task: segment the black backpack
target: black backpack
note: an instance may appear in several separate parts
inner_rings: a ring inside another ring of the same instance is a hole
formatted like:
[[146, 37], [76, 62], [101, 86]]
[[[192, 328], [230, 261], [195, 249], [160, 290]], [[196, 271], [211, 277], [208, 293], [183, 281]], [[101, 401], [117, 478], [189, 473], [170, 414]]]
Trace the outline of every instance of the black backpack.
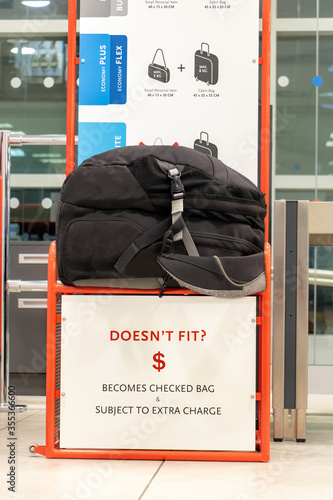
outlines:
[[87, 159], [67, 177], [61, 190], [57, 216], [56, 235], [59, 279], [65, 284], [130, 288], [185, 287], [203, 294], [230, 297], [238, 297], [263, 291], [266, 285], [264, 269], [264, 222], [266, 207], [263, 194], [252, 182], [214, 157], [180, 146], [143, 146], [139, 145], [114, 149]]

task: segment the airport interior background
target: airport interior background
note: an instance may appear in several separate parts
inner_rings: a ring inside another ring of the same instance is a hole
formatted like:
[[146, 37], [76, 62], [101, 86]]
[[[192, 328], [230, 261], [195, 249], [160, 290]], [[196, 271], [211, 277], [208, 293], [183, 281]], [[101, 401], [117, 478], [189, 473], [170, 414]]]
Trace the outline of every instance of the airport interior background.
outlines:
[[[271, 102], [272, 112], [271, 171], [272, 208], [275, 200], [310, 200], [333, 201], [333, 57], [333, 5], [331, 0], [272, 0]], [[37, 9], [29, 8], [19, 1], [1, 0], [0, 6], [0, 129], [8, 130], [15, 135], [66, 134], [66, 86], [67, 0], [53, 0], [50, 5]], [[11, 149], [11, 192], [10, 229], [11, 255], [18, 252], [47, 253], [48, 244], [55, 238], [55, 220], [57, 203], [65, 171], [65, 146], [27, 145]], [[332, 391], [333, 347], [333, 252], [331, 247], [312, 247], [310, 253], [309, 318], [309, 381], [311, 390], [328, 392]], [[45, 334], [40, 332], [44, 329], [46, 313], [45, 308], [31, 310], [18, 306], [19, 298], [11, 297], [11, 325], [12, 335], [11, 368], [12, 380], [21, 387], [21, 391], [43, 393], [45, 384]], [[10, 274], [11, 279], [46, 279], [46, 263], [38, 265], [11, 265]], [[43, 74], [43, 64], [48, 65], [48, 77]], [[20, 332], [24, 324], [24, 336]]]
[[[124, 499], [190, 499], [199, 498], [240, 500], [277, 499], [290, 495], [297, 500], [312, 499], [316, 494], [324, 500], [333, 499], [332, 459], [333, 369], [333, 248], [326, 247], [310, 247], [308, 357], [309, 388], [307, 442], [304, 448], [301, 443], [272, 443], [272, 459], [270, 464], [157, 463], [153, 462], [95, 461], [31, 459], [27, 451], [32, 442], [45, 443], [46, 309], [46, 293], [10, 294], [9, 313], [10, 343], [10, 383], [14, 385], [22, 403], [34, 401], [26, 413], [18, 416], [20, 432], [19, 479], [20, 491], [16, 498], [27, 500], [41, 498], [69, 500], [73, 498]], [[271, 75], [271, 212], [274, 213], [274, 200], [310, 200], [333, 202], [333, 0], [272, 0]], [[64, 135], [66, 131], [67, 45], [67, 0], [52, 0], [40, 8], [32, 8], [22, 0], [0, 0], [0, 130], [9, 130], [12, 135]], [[10, 262], [9, 279], [45, 280], [47, 271], [46, 257], [50, 243], [55, 239], [55, 222], [60, 189], [65, 178], [66, 151], [64, 145], [26, 145], [11, 147], [10, 242]], [[3, 437], [6, 429], [6, 417], [3, 413], [0, 422]], [[5, 456], [3, 449], [0, 453], [1, 464]], [[38, 261], [28, 256], [42, 255]], [[253, 143], [248, 152], [259, 146]]]

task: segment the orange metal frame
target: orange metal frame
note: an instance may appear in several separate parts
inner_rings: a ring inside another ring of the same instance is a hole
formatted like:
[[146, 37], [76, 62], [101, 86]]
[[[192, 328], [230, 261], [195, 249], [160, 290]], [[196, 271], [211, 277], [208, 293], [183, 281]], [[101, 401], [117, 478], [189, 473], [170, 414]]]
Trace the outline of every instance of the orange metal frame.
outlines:
[[[0, 261], [0, 302], [0, 325], [2, 325], [2, 314], [4, 314], [2, 300], [3, 302], [3, 289], [4, 285], [2, 277], [3, 275], [3, 271], [5, 263], [4, 264], [3, 259], [1, 256]], [[4, 248], [3, 247], [3, 237], [4, 233], [3, 222], [3, 214], [1, 211], [0, 216], [0, 249]], [[4, 208], [3, 191], [3, 172], [0, 172], [0, 207]], [[0, 355], [2, 352], [2, 335], [0, 330]], [[0, 143], [0, 153], [1, 155], [3, 145]]]
[[[54, 241], [50, 247], [48, 267], [47, 341], [47, 368], [46, 391], [46, 446], [35, 446], [34, 452], [42, 454], [49, 458], [79, 458], [161, 460], [225, 461], [242, 461], [265, 462], [269, 460], [270, 438], [270, 299], [271, 295], [270, 280], [271, 261], [270, 256], [270, 245], [266, 242], [265, 253], [265, 269], [267, 280], [267, 286], [265, 292], [258, 294], [259, 304], [259, 314], [257, 318], [258, 332], [258, 345], [259, 357], [258, 361], [259, 381], [256, 397], [258, 404], [258, 429], [256, 433], [256, 452], [207, 451], [151, 450], [127, 450], [71, 449], [59, 448], [59, 437], [60, 427], [56, 420], [56, 401], [60, 399], [60, 390], [57, 386], [56, 381], [58, 356], [57, 351], [57, 324], [61, 324], [61, 315], [57, 313], [57, 294], [65, 295], [82, 294], [86, 295], [93, 294], [138, 294], [142, 295], [142, 291], [131, 289], [124, 289], [81, 287], [67, 286], [57, 282], [56, 247]], [[174, 295], [194, 295], [195, 293], [188, 290], [176, 289], [166, 289], [163, 293]], [[144, 290], [145, 295], [158, 295], [159, 290]]]
[[[270, 349], [271, 327], [271, 265], [270, 246], [268, 242], [268, 231], [266, 231], [265, 258], [265, 268], [267, 283], [266, 290], [258, 295], [259, 311], [257, 319], [258, 331], [258, 391], [256, 395], [258, 406], [258, 430], [256, 430], [256, 452], [165, 450], [131, 450], [69, 449], [59, 448], [60, 423], [56, 419], [56, 407], [60, 402], [60, 389], [57, 385], [56, 377], [57, 373], [57, 326], [61, 321], [61, 315], [57, 313], [57, 296], [68, 294], [135, 294], [156, 295], [160, 290], [149, 290], [141, 291], [129, 289], [121, 289], [66, 286], [57, 282], [56, 247], [54, 241], [50, 247], [48, 269], [47, 346], [46, 412], [46, 446], [35, 446], [33, 451], [49, 458], [120, 459], [151, 460], [228, 461], [268, 462], [270, 454]], [[270, 0], [263, 0], [262, 27], [262, 56], [259, 61], [262, 67], [261, 120], [261, 144], [260, 153], [261, 157], [260, 188], [266, 195], [267, 204], [269, 204], [270, 120]], [[75, 69], [78, 62], [76, 55], [76, 0], [69, 0], [68, 77], [68, 98], [66, 172], [67, 176], [74, 168], [75, 94]], [[182, 295], [195, 293], [184, 289], [166, 289], [164, 293]]]

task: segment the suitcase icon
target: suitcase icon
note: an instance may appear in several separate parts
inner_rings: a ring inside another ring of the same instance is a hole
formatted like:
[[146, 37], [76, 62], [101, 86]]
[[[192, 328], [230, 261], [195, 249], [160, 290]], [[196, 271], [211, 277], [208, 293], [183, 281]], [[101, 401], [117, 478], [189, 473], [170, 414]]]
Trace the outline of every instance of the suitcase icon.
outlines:
[[[218, 159], [218, 149], [216, 145], [212, 143], [209, 143], [209, 137], [208, 133], [202, 131], [201, 133], [200, 131], [200, 139], [195, 140], [194, 145], [194, 149], [203, 153], [206, 154], [213, 156]], [[203, 135], [206, 135], [206, 140], [203, 139]]]
[[[163, 83], [165, 83], [169, 82], [170, 78], [170, 71], [167, 67], [165, 61], [163, 50], [159, 48], [159, 49], [156, 50], [152, 63], [148, 65], [148, 73], [149, 77], [159, 81]], [[155, 63], [155, 59], [157, 54], [159, 51], [161, 52], [164, 64], [164, 66]]]
[[[213, 85], [217, 83], [218, 79], [218, 59], [216, 55], [210, 53], [208, 44], [204, 42], [201, 45], [201, 49], [195, 52], [195, 75], [196, 80], [205, 82], [209, 85]], [[207, 51], [202, 50], [204, 45], [208, 46], [207, 47]]]

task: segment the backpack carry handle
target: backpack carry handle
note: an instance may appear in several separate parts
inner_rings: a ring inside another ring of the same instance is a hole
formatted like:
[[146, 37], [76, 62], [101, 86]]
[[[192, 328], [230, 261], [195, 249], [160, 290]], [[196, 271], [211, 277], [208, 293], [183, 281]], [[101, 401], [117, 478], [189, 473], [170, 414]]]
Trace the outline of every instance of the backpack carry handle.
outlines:
[[207, 133], [203, 131], [201, 131], [200, 134], [200, 138], [199, 140], [201, 144], [203, 141], [203, 140], [202, 136], [205, 135], [206, 135], [206, 144], [209, 144], [209, 137], [208, 133]]
[[210, 53], [209, 48], [209, 44], [204, 42], [202, 42], [201, 45], [200, 53], [202, 54], [203, 52], [203, 45], [206, 45], [207, 47], [207, 54], [209, 57]]
[[[179, 146], [179, 143], [177, 142], [175, 142], [171, 145], [174, 146]], [[140, 141], [139, 145], [141, 146], [146, 144], [142, 141]], [[163, 145], [163, 144], [161, 140], [161, 145]], [[156, 142], [156, 141], [155, 139], [154, 146]]]
[[159, 51], [161, 51], [164, 64], [165, 69], [167, 69], [167, 68], [164, 56], [163, 50], [160, 48], [158, 48], [155, 53], [152, 61], [152, 64], [154, 64], [156, 56]]
[[154, 141], [153, 145], [157, 145], [158, 144], [163, 145], [163, 142], [161, 138], [160, 137], [156, 137], [155, 141]]

